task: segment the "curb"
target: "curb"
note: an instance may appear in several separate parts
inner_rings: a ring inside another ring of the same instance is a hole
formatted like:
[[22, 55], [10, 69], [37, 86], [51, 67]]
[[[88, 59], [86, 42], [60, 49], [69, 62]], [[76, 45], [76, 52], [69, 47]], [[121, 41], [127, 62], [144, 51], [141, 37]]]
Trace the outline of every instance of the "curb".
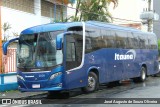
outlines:
[[18, 88], [18, 86], [17, 82], [13, 80], [13, 81], [12, 83], [9, 79], [9, 82], [7, 81], [9, 77], [10, 78], [12, 79], [12, 77], [16, 77], [17, 73], [8, 73], [6, 74], [0, 74], [0, 92], [2, 92], [12, 90], [17, 90]]
[[9, 83], [5, 84], [1, 84], [0, 87], [0, 92], [2, 92], [12, 90], [17, 90], [18, 88], [18, 84], [16, 83]]

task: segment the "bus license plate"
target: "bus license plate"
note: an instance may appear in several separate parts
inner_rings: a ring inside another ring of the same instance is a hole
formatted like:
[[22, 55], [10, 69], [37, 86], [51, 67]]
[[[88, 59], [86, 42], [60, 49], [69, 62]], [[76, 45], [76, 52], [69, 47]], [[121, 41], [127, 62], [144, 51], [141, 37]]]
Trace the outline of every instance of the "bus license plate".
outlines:
[[40, 88], [40, 84], [32, 84], [32, 88]]

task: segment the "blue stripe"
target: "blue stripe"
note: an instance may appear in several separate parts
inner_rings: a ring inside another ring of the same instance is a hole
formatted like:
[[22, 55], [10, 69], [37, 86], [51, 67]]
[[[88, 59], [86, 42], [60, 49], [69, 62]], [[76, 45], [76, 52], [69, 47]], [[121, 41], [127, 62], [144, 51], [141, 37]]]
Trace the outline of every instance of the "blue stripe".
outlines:
[[6, 84], [1, 84], [0, 87], [0, 92], [11, 90], [17, 90], [18, 88], [18, 84], [16, 83], [8, 83]]

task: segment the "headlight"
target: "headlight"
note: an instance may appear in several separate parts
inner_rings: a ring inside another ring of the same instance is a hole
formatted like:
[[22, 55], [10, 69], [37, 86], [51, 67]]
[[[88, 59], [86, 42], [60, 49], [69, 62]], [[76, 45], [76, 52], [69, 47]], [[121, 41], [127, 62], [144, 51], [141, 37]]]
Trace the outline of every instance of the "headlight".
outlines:
[[51, 74], [50, 80], [53, 79], [62, 74], [62, 72], [57, 72], [59, 73], [56, 73], [52, 75]]
[[22, 80], [25, 81], [23, 77], [19, 75], [17, 75], [17, 79], [18, 78]]

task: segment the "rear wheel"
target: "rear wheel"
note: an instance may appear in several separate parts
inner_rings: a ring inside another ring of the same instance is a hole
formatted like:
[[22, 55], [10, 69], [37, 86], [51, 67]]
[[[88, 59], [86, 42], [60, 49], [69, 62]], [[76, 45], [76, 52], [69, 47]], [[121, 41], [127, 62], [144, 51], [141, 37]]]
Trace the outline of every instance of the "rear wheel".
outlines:
[[142, 66], [141, 68], [141, 72], [140, 77], [132, 79], [135, 81], [133, 82], [144, 82], [145, 81], [147, 76], [146, 69], [146, 68]]
[[83, 91], [87, 93], [93, 92], [93, 91], [97, 90], [99, 86], [98, 79], [97, 75], [93, 72], [89, 72], [88, 79], [88, 85], [87, 86], [82, 88], [82, 92]]

